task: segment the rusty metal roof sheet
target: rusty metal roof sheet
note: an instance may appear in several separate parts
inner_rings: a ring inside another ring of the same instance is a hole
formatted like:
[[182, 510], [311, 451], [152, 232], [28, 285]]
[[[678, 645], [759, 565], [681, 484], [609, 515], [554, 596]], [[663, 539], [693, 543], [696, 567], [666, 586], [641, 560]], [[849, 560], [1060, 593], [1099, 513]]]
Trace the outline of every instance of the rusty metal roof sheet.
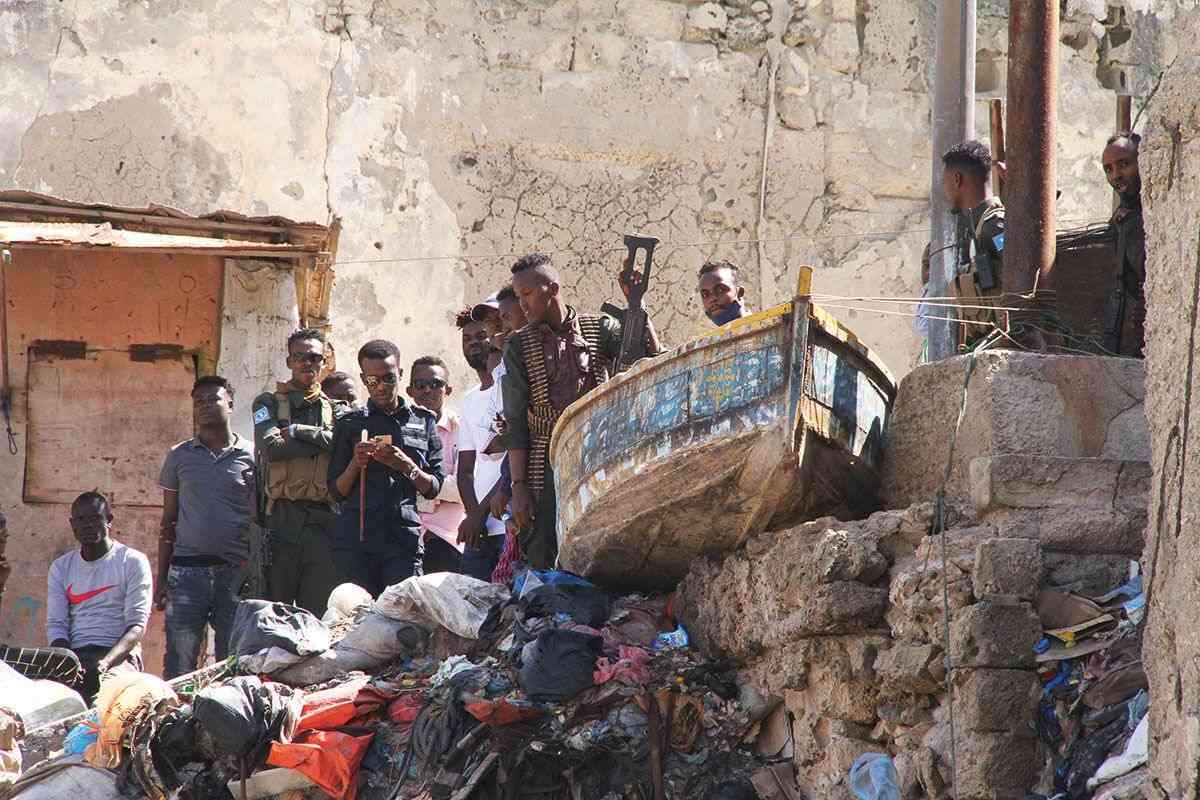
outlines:
[[[86, 244], [121, 247], [177, 246], [206, 249], [231, 249], [227, 246], [200, 244], [199, 239], [237, 241], [239, 245], [282, 245], [281, 250], [304, 250], [316, 253], [331, 253], [335, 252], [340, 225], [336, 217], [329, 226], [308, 222], [297, 222], [278, 216], [253, 217], [226, 210], [195, 216], [162, 205], [152, 205], [140, 208], [71, 201], [21, 190], [0, 191], [0, 225], [7, 227], [16, 223], [35, 223], [39, 225], [54, 223], [75, 224], [78, 229], [74, 231], [63, 229], [56, 235], [67, 236], [68, 240], [49, 238], [37, 239], [39, 244]], [[138, 236], [126, 236], [133, 233], [172, 236], [187, 240], [189, 244], [147, 244], [148, 240]], [[32, 236], [23, 226], [19, 236]]]
[[303, 245], [192, 235], [157, 233], [116, 228], [111, 223], [65, 222], [38, 222], [6, 221], [0, 218], [0, 242], [12, 246], [49, 246], [64, 245], [126, 249], [208, 251], [227, 254], [231, 252], [252, 254], [285, 256], [309, 253], [311, 249]]

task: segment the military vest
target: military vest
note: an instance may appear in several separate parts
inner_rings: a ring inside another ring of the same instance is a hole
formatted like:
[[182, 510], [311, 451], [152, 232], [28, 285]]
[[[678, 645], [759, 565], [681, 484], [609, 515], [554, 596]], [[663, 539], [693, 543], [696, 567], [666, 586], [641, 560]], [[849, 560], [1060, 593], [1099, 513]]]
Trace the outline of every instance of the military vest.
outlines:
[[[536, 496], [544, 487], [549, 445], [554, 427], [561, 413], [550, 402], [549, 379], [546, 369], [541, 333], [537, 325], [529, 325], [518, 332], [520, 348], [527, 375], [529, 390], [529, 404], [527, 419], [530, 436], [530, 446], [525, 478]], [[589, 372], [597, 386], [609, 377], [608, 359], [602, 354], [600, 343], [601, 331], [601, 319], [600, 315], [580, 314], [576, 317], [589, 354]]]
[[985, 292], [979, 287], [977, 262], [980, 248], [979, 240], [985, 223], [997, 217], [1003, 218], [1005, 214], [1005, 207], [995, 198], [989, 198], [989, 205], [976, 223], [971, 241], [971, 257], [966, 270], [956, 275], [953, 282], [953, 289], [960, 304], [958, 315], [970, 330], [965, 331], [968, 340], [989, 332], [989, 326], [1000, 321], [993, 306], [997, 304], [986, 296], [999, 294], [1002, 290], [1002, 279], [998, 272], [1001, 268], [1001, 264], [991, 265], [997, 271], [995, 287]]
[[[268, 499], [268, 512], [276, 500], [304, 501], [328, 504], [332, 502], [328, 487], [328, 472], [331, 456], [329, 452], [323, 451], [314, 456], [306, 458], [295, 458], [269, 462], [267, 472], [266, 495]], [[334, 423], [333, 406], [329, 399], [322, 395], [318, 399], [321, 410], [321, 428], [331, 429]], [[276, 419], [291, 420], [290, 402], [287, 393], [276, 393], [277, 405]]]

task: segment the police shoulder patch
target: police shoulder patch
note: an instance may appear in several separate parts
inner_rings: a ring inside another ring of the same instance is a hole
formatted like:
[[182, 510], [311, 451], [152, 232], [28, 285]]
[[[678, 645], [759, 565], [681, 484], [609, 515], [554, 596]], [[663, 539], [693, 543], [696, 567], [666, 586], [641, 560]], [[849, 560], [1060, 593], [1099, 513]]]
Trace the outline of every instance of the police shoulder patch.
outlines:
[[993, 238], [993, 242], [995, 249], [999, 252], [1003, 252], [1004, 246], [1005, 235], [1002, 231], [1002, 233], [996, 234]]
[[270, 419], [270, 412], [266, 407], [262, 407], [254, 412], [253, 418], [253, 422], [255, 425], [260, 424]]

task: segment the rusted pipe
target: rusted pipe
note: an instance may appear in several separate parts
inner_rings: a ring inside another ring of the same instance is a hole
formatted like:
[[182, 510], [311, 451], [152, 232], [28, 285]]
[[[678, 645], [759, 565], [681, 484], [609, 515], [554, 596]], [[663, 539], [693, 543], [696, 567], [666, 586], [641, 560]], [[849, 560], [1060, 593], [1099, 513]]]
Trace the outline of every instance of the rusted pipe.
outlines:
[[1115, 132], [1132, 131], [1132, 95], [1117, 95], [1117, 102], [1116, 123]]
[[[1006, 292], [1030, 293], [1035, 287], [1040, 291], [1052, 288], [1052, 272], [1055, 250], [1056, 101], [1058, 93], [1059, 0], [1012, 0], [1010, 7], [1007, 84], [1008, 139], [1006, 232], [1003, 265], [1003, 285]], [[1032, 304], [1044, 308], [1049, 304], [1043, 296]]]
[[996, 196], [1003, 198], [1005, 185], [1003, 170], [1001, 165], [1006, 159], [1003, 110], [1003, 102], [999, 99], [991, 99], [989, 103], [990, 149], [993, 161], [992, 172], [992, 189]]

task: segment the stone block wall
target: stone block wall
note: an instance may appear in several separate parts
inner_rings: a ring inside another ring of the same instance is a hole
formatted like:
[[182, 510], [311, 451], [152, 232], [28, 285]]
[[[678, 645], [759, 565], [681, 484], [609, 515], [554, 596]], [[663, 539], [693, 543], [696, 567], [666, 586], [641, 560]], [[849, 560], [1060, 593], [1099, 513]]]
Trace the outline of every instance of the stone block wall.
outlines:
[[[1066, 484], [1073, 481], [1085, 496], [1093, 496], [1118, 480], [1131, 480], [1135, 473], [1125, 474], [1116, 462], [1149, 460], [1149, 439], [1143, 407], [1144, 364], [1138, 360], [1084, 356], [1044, 356], [1014, 351], [992, 351], [978, 355], [967, 391], [967, 411], [957, 437], [947, 494], [966, 502], [976, 487], [985, 492], [1036, 492], [1035, 483], [1061, 498], [1070, 498]], [[902, 380], [888, 427], [883, 474], [883, 497], [887, 507], [902, 507], [932, 497], [942, 482], [963, 394], [967, 357], [959, 356], [917, 368]], [[973, 465], [976, 459], [1016, 454], [1038, 457], [1039, 477], [1025, 476], [1022, 482], [1009, 482], [1011, 477], [1022, 477], [1023, 465], [1011, 459]], [[1054, 465], [1053, 459], [1107, 459], [1114, 462], [1111, 469], [1094, 464]], [[1017, 497], [996, 498], [999, 505], [1023, 505]], [[1030, 494], [1026, 505], [1042, 502]], [[985, 507], [991, 502], [987, 496], [978, 498]], [[1111, 500], [1117, 493], [1109, 490], [1104, 498]], [[988, 480], [994, 472], [999, 480]]]
[[[1036, 534], [1064, 511], [1077, 489], [1065, 482], [1055, 495], [1053, 485], [1043, 487], [1044, 508], [1023, 510], [1025, 527], [1014, 528], [1003, 514], [1014, 511], [995, 503], [985, 509], [957, 503], [948, 508], [946, 540], [928, 535], [934, 523], [934, 505], [928, 502], [850, 522], [824, 519], [752, 537], [740, 550], [721, 560], [696, 560], [678, 590], [680, 610], [695, 642], [708, 654], [732, 659], [748, 682], [765, 695], [780, 698], [791, 715], [795, 748], [793, 765], [803, 797], [836, 798], [847, 796], [844, 781], [854, 759], [866, 751], [890, 753], [901, 777], [903, 798], [955, 796], [964, 800], [1023, 800], [1027, 791], [1044, 782], [1047, 755], [1037, 742], [1033, 721], [1040, 690], [1033, 650], [1043, 633], [1033, 603], [1040, 588], [1098, 594], [1124, 581], [1131, 557], [1107, 552], [1105, 539], [1063, 554]], [[1144, 484], [1113, 484], [1121, 505], [1145, 504]], [[951, 769], [950, 698], [954, 700], [956, 769]]]

